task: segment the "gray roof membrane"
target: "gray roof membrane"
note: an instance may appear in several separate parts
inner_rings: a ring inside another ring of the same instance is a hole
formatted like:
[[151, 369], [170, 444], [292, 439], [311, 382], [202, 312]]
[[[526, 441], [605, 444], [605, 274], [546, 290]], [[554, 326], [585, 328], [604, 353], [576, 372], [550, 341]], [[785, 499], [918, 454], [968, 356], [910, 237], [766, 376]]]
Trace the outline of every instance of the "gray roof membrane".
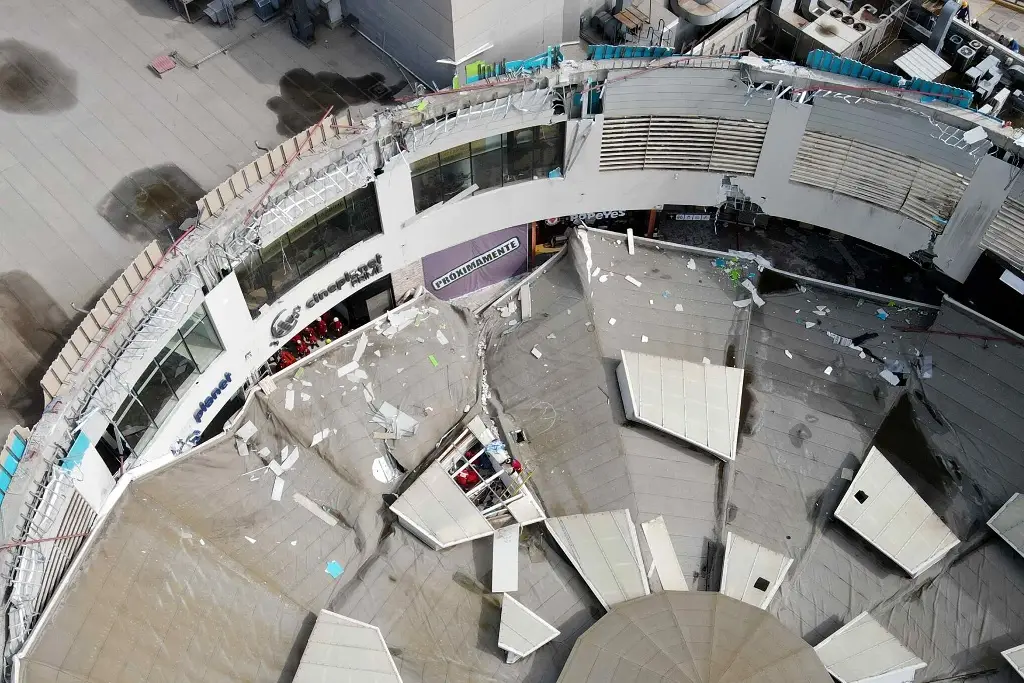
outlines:
[[[918, 682], [971, 672], [980, 683], [1008, 683], [1017, 677], [999, 652], [1021, 643], [1024, 620], [1024, 560], [984, 524], [1024, 483], [1022, 386], [1024, 349], [1013, 335], [948, 301], [936, 313], [826, 286], [803, 286], [747, 263], [638, 239], [633, 256], [619, 235], [588, 231], [589, 257], [575, 232], [565, 255], [531, 279], [533, 317], [513, 326], [493, 308], [484, 312], [486, 385], [503, 432], [523, 428], [526, 442], [506, 438], [550, 517], [628, 509], [634, 525], [662, 516], [692, 596], [718, 587], [722, 544], [727, 530], [795, 560], [766, 612], [813, 645], [865, 610], [928, 666], [916, 672]], [[244, 448], [229, 434], [133, 481], [90, 538], [19, 662], [20, 682], [289, 681], [293, 676], [320, 608], [379, 627], [405, 683], [555, 681], [576, 639], [603, 613], [595, 597], [540, 524], [524, 527], [519, 544], [519, 602], [561, 633], [525, 660], [509, 665], [498, 645], [500, 595], [490, 594], [491, 538], [483, 538], [436, 553], [395, 523], [380, 496], [400, 491], [409, 478], [381, 476], [389, 444], [395, 460], [410, 471], [430, 458], [437, 442], [475, 405], [482, 381], [475, 343], [481, 331], [463, 311], [425, 297], [392, 340], [370, 327], [359, 367], [367, 376], [338, 377], [336, 369], [352, 361], [360, 334], [341, 340], [308, 363], [277, 378], [275, 391], [251, 398], [232, 430], [251, 422], [256, 430]], [[622, 349], [745, 368], [736, 463], [727, 464], [654, 429], [626, 422], [614, 373]], [[831, 516], [871, 445], [876, 445], [962, 542], [936, 565], [914, 580]], [[860, 342], [866, 353], [909, 364], [919, 352], [933, 361], [933, 376], [922, 380], [912, 368], [900, 387], [879, 378], [880, 364], [839, 342], [867, 333], [879, 336]], [[385, 400], [419, 425], [394, 443], [372, 438]], [[766, 305], [736, 308], [731, 302], [750, 297], [726, 272], [752, 274]], [[282, 450], [299, 454], [286, 472], [281, 501], [271, 499], [277, 477], [263, 465], [281, 466]], [[299, 492], [315, 511], [337, 521], [333, 526], [292, 497]], [[344, 570], [337, 580], [325, 571], [332, 559]], [[645, 536], [637, 535], [646, 566], [651, 562]], [[372, 385], [372, 410], [363, 393]]]

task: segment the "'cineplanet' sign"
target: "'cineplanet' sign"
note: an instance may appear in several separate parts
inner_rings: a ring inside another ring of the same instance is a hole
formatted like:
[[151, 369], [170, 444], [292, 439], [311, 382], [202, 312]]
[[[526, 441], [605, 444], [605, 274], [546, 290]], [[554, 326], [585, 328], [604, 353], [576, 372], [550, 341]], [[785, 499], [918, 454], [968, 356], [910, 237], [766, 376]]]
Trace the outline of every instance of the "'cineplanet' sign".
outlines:
[[436, 292], [469, 275], [473, 272], [506, 255], [511, 253], [520, 248], [521, 242], [518, 237], [513, 237], [482, 254], [476, 256], [450, 271], [444, 275], [433, 280], [432, 285]]

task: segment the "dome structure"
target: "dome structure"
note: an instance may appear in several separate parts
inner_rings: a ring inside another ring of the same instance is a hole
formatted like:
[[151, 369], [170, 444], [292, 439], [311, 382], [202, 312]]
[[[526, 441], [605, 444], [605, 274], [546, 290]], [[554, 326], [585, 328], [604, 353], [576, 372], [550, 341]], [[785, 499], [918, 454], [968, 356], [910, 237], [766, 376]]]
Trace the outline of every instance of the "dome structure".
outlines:
[[655, 683], [831, 683], [831, 678], [811, 646], [767, 612], [719, 593], [670, 591], [643, 597], [617, 605], [578, 639], [557, 683], [612, 683], [641, 681]]

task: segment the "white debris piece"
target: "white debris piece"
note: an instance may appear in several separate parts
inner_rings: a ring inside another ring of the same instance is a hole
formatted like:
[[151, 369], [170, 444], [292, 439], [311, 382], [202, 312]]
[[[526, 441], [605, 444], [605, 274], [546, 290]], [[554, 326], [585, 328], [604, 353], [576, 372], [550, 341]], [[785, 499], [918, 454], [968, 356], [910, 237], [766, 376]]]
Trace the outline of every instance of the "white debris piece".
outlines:
[[694, 259], [690, 257], [687, 264], [687, 268], [690, 270], [696, 270], [696, 264]]
[[276, 477], [273, 487], [271, 495], [271, 499], [274, 501], [280, 501], [282, 497], [283, 490], [285, 481], [280, 477]]
[[328, 428], [314, 434], [312, 438], [311, 447], [315, 446], [326, 438], [330, 433], [330, 429]]
[[543, 356], [542, 355], [541, 351], [536, 347], [538, 346], [534, 346], [531, 350], [531, 354], [536, 358], [539, 359]]
[[310, 499], [300, 493], [295, 492], [292, 497], [295, 502], [306, 509], [329, 525], [334, 526], [338, 525], [338, 520], [332, 515], [324, 511], [322, 507]]
[[752, 303], [752, 299], [745, 299], [741, 300], [732, 302], [734, 306], [738, 308], [746, 308]]
[[300, 395], [301, 399], [303, 402], [307, 402], [311, 399], [311, 395], [305, 393], [301, 393]]
[[805, 328], [808, 329], [812, 328], [812, 327], [816, 326], [817, 323], [810, 321], [805, 321]]
[[[592, 251], [590, 246], [587, 232], [577, 227], [576, 234], [582, 245], [586, 259], [586, 271], [589, 273], [593, 265], [592, 260]], [[588, 277], [588, 283], [590, 280], [589, 275]]]
[[379, 358], [381, 357], [381, 353], [379, 350], [375, 350], [374, 353], [375, 356]]
[[831, 311], [826, 306], [822, 305], [816, 306], [815, 314], [818, 315], [825, 316]]
[[294, 391], [289, 389], [286, 393], [285, 402], [285, 409], [291, 411], [294, 407]]
[[286, 471], [290, 469], [294, 466], [297, 461], [299, 456], [299, 452], [298, 447], [293, 446], [291, 452], [286, 459], [282, 462], [281, 467], [282, 471]]
[[524, 321], [529, 320], [532, 316], [532, 291], [529, 283], [522, 285], [519, 291], [519, 299], [521, 310], [521, 320]]
[[634, 255], [635, 251], [634, 236], [633, 229], [628, 227], [627, 232], [627, 250], [630, 255]]
[[638, 288], [642, 286], [642, 283], [636, 279], [629, 275], [628, 275], [626, 276], [625, 277], [626, 281], [632, 284]]
[[245, 537], [244, 535], [245, 540], [246, 540], [252, 544], [254, 544], [256, 543], [256, 539], [253, 538], [246, 535]]
[[879, 374], [879, 376], [893, 386], [898, 386], [900, 382], [899, 377], [894, 373], [887, 369], [883, 369]]
[[501, 318], [507, 318], [511, 316], [518, 308], [515, 300], [510, 299], [505, 306], [499, 306], [498, 309]]
[[828, 366], [824, 371], [825, 374], [830, 376], [832, 374], [833, 370], [832, 366]]
[[249, 454], [249, 450], [247, 444], [244, 440], [236, 439], [235, 442], [237, 452], [240, 457], [247, 457]]
[[263, 447], [258, 451], [258, 455], [263, 458], [265, 458], [269, 457], [270, 453], [270, 449], [267, 447]]
[[785, 354], [789, 359], [793, 359], [793, 355], [789, 350], [785, 350]]
[[591, 272], [592, 277], [596, 277], [600, 275], [601, 269], [600, 267], [595, 267], [592, 273]]
[[357, 382], [368, 379], [368, 375], [364, 370], [360, 369], [356, 369], [355, 371], [347, 375], [346, 374], [346, 379], [351, 382]]
[[556, 335], [552, 333], [552, 334], [547, 335], [547, 337], [546, 338], [550, 340], [556, 339]]
[[755, 286], [748, 278], [741, 281], [741, 286], [749, 291], [755, 304], [759, 307], [763, 306], [765, 302], [759, 295]]
[[419, 425], [418, 421], [389, 403], [384, 401], [372, 418], [372, 420], [377, 424], [387, 429], [396, 431], [399, 436], [410, 436], [415, 435]]
[[641, 338], [641, 342], [644, 343], [648, 343], [649, 339], [646, 335], [642, 335]]
[[449, 340], [439, 328], [436, 334], [436, 339], [441, 345], [446, 346], [449, 344]]
[[271, 460], [268, 465], [269, 468], [275, 475], [280, 476], [284, 471], [283, 467], [275, 460]]
[[350, 374], [359, 368], [359, 363], [356, 361], [352, 361], [348, 363], [337, 369], [337, 375], [339, 378]]
[[674, 309], [677, 312], [683, 312], [683, 308], [682, 304], [675, 304]]
[[311, 387], [312, 385], [312, 383], [308, 381], [304, 380], [301, 380], [300, 383], [305, 387]]
[[356, 348], [352, 360], [355, 362], [359, 362], [367, 346], [368, 341], [366, 333], [364, 331], [357, 341]]
[[706, 365], [710, 365], [711, 364], [711, 360], [707, 357], [703, 357], [702, 362], [702, 363]]
[[604, 274], [600, 276], [599, 281], [599, 282], [603, 283], [607, 281], [609, 277], [609, 275], [608, 274]]
[[236, 431], [236, 436], [246, 442], [258, 432], [257, 428], [252, 421], [245, 421], [247, 422]]
[[609, 322], [609, 325], [614, 326], [616, 323], [616, 319], [614, 318], [610, 318], [608, 322]]
[[258, 386], [265, 394], [269, 395], [275, 391], [276, 387], [276, 383], [269, 377], [259, 380]]

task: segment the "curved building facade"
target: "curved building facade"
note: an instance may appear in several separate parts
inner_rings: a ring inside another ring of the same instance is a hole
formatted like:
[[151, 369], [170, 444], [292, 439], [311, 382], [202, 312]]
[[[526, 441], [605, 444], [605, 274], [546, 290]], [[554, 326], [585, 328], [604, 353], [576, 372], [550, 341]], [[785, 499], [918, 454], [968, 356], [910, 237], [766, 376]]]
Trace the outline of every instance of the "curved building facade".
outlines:
[[4, 538], [34, 542], [9, 551], [8, 657], [17, 652], [74, 554], [83, 534], [63, 540], [72, 522], [87, 530], [125, 469], [175, 458], [196, 443], [243, 388], [259, 381], [267, 364], [295, 334], [320, 319], [342, 316], [340, 334], [376, 318], [419, 285], [443, 300], [523, 271], [540, 251], [537, 229], [551, 218], [648, 212], [669, 205], [716, 207], [730, 201], [751, 203], [765, 214], [833, 230], [927, 262], [961, 282], [986, 247], [1018, 266], [1024, 262], [1024, 235], [1014, 217], [1024, 210], [1024, 185], [1014, 164], [1015, 144], [996, 123], [977, 114], [908, 92], [876, 92], [861, 81], [754, 58], [661, 61], [616, 60], [570, 63], [517, 80], [421, 98], [349, 128], [333, 115], [239, 171], [200, 201], [199, 223], [163, 255], [153, 247], [139, 256], [90, 314], [42, 380], [48, 408], [28, 439], [21, 462], [23, 487], [3, 499]]

